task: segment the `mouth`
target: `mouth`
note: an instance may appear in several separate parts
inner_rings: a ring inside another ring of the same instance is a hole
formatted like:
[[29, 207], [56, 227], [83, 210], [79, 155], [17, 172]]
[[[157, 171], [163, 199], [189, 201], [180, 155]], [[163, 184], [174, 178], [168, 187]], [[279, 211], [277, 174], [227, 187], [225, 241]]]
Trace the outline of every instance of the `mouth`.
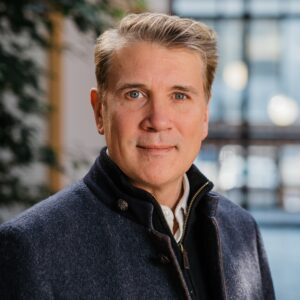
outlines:
[[176, 149], [176, 146], [172, 145], [137, 145], [137, 147], [138, 149], [148, 153], [157, 154], [161, 154], [169, 152]]

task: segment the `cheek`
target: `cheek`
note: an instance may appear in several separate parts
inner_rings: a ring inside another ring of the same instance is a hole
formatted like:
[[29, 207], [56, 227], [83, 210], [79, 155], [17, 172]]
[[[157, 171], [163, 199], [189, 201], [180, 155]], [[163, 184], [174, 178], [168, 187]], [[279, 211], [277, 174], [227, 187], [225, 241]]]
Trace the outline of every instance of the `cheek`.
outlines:
[[134, 116], [122, 110], [118, 111], [119, 110], [115, 110], [115, 111], [110, 113], [108, 116], [107, 121], [110, 125], [110, 134], [123, 140], [130, 137], [131, 136], [136, 132], [137, 124], [136, 124]]
[[191, 113], [183, 118], [181, 118], [181, 122], [184, 122], [186, 129], [187, 127], [190, 133], [190, 131], [194, 132], [198, 132], [202, 130], [206, 125], [206, 118], [204, 113], [196, 110], [192, 113]]
[[195, 146], [200, 144], [202, 140], [206, 137], [207, 131], [207, 122], [206, 118], [202, 113], [201, 115], [197, 114], [189, 117], [190, 118], [186, 118], [184, 122], [181, 122], [181, 127], [184, 133], [183, 133], [185, 137], [195, 144]]

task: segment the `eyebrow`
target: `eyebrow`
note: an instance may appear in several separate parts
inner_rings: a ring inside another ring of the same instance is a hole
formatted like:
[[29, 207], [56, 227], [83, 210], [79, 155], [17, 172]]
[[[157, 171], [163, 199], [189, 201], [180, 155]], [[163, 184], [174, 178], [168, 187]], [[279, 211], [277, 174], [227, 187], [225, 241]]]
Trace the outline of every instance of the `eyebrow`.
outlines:
[[[139, 83], [124, 83], [126, 84], [121, 84], [120, 86], [116, 88], [116, 91], [121, 91], [125, 89], [136, 88], [140, 88], [147, 89], [147, 87], [145, 84]], [[198, 90], [192, 86], [180, 85], [175, 85], [170, 89], [175, 90], [179, 90], [185, 92], [189, 92], [197, 95], [198, 94], [199, 94]]]
[[184, 86], [180, 85], [176, 85], [172, 87], [172, 89], [177, 90], [179, 90], [185, 92], [189, 92], [197, 95], [198, 94], [199, 94], [198, 90], [192, 86]]
[[116, 88], [116, 91], [119, 92], [126, 89], [135, 88], [144, 88], [145, 90], [146, 86], [145, 84], [137, 83], [124, 83], [126, 84], [122, 84]]

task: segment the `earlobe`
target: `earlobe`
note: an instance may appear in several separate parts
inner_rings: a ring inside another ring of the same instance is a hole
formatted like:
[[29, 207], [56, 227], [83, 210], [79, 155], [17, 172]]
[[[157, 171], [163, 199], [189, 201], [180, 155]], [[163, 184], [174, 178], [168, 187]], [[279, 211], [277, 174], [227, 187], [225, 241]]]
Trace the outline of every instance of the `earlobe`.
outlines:
[[103, 135], [104, 133], [103, 123], [102, 108], [102, 103], [97, 89], [96, 88], [92, 88], [90, 94], [90, 99], [91, 103], [94, 113], [95, 120], [97, 129], [99, 133], [99, 134]]

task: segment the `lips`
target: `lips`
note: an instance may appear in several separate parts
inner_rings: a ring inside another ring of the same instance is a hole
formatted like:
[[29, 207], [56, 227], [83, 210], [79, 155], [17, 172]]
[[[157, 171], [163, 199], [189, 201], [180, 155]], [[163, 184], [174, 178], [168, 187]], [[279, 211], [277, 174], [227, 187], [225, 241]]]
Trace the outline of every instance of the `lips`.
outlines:
[[156, 155], [165, 154], [175, 149], [177, 147], [173, 145], [137, 145], [137, 148], [145, 153], [150, 154]]
[[153, 150], [166, 150], [171, 149], [175, 147], [174, 145], [137, 145], [138, 148]]

